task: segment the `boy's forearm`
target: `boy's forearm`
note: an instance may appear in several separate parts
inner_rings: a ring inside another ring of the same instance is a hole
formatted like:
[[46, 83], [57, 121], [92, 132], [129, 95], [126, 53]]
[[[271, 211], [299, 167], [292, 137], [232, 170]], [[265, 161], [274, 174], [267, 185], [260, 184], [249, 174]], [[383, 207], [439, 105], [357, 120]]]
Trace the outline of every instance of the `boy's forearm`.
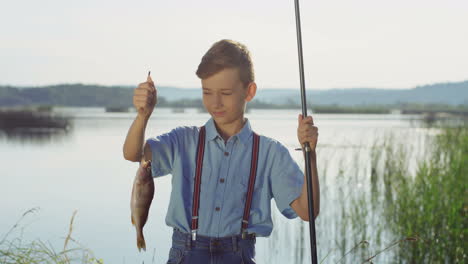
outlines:
[[[314, 212], [313, 213], [315, 219], [320, 211], [320, 192], [319, 185], [317, 168], [316, 159], [316, 152], [311, 150], [310, 155], [311, 174], [312, 178], [312, 188], [314, 208]], [[303, 214], [308, 221], [308, 195], [307, 186], [306, 175], [304, 175], [304, 183], [302, 187], [302, 191], [299, 199], [299, 203], [303, 210]]]
[[143, 155], [143, 147], [145, 136], [145, 131], [149, 118], [141, 115], [137, 115], [130, 128], [127, 135], [123, 148], [123, 154], [125, 159], [131, 161], [135, 162], [139, 162]]

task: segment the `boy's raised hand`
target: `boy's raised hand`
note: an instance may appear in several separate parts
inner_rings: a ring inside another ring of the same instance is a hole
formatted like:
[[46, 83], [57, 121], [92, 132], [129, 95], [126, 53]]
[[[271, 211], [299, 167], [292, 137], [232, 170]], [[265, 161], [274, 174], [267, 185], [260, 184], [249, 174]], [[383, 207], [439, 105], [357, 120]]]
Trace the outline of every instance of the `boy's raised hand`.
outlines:
[[135, 88], [133, 98], [133, 103], [137, 111], [139, 116], [140, 114], [142, 117], [149, 118], [157, 102], [157, 91], [153, 81], [148, 74], [147, 81], [139, 84], [137, 88]]
[[312, 151], [315, 151], [318, 139], [318, 127], [314, 126], [314, 124], [312, 116], [308, 116], [304, 119], [302, 114], [299, 114], [298, 119], [298, 126], [297, 133], [298, 139], [302, 147], [307, 142], [308, 142]]

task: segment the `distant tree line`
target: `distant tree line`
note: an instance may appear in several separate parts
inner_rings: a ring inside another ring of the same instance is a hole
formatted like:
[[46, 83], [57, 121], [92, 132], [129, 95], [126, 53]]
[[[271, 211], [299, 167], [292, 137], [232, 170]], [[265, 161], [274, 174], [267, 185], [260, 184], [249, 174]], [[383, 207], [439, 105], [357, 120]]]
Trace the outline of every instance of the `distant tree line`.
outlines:
[[[66, 84], [62, 85], [46, 86], [38, 88], [19, 88], [8, 86], [0, 86], [0, 107], [21, 106], [62, 106], [85, 107], [121, 107], [119, 108], [133, 107], [133, 89], [123, 87], [75, 84]], [[468, 113], [468, 105], [429, 104], [413, 103], [397, 103], [395, 104], [365, 104], [349, 106], [345, 106], [336, 104], [315, 104], [310, 107], [314, 113], [388, 113], [394, 109], [411, 112], [412, 111], [447, 111]], [[271, 103], [256, 99], [249, 103], [247, 109], [300, 109], [301, 107], [298, 100], [292, 100], [289, 98], [280, 103]], [[162, 96], [158, 96], [158, 107], [183, 108], [203, 108], [203, 106], [201, 98], [193, 99], [182, 99], [171, 101]]]

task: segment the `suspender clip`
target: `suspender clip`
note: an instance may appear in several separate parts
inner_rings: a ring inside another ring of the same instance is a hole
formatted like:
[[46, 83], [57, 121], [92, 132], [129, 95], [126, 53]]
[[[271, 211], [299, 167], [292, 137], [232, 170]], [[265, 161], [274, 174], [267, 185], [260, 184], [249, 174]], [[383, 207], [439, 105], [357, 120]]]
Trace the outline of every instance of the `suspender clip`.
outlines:
[[192, 241], [196, 241], [196, 234], [197, 230], [192, 230]]
[[247, 229], [242, 229], [241, 234], [242, 239], [245, 239], [243, 240], [247, 239], [248, 234], [246, 230]]
[[242, 229], [241, 234], [242, 239], [254, 239], [254, 241], [256, 237], [256, 233], [250, 233], [252, 234], [246, 233], [248, 232], [244, 229]]

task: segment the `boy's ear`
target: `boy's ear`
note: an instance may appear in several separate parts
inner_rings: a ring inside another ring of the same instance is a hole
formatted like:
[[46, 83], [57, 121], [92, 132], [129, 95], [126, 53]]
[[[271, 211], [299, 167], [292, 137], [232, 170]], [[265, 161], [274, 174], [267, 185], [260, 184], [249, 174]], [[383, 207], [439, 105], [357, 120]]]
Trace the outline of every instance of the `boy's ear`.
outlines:
[[247, 95], [245, 99], [248, 103], [249, 102], [255, 97], [256, 93], [257, 87], [255, 82], [252, 82], [248, 85], [247, 90]]

